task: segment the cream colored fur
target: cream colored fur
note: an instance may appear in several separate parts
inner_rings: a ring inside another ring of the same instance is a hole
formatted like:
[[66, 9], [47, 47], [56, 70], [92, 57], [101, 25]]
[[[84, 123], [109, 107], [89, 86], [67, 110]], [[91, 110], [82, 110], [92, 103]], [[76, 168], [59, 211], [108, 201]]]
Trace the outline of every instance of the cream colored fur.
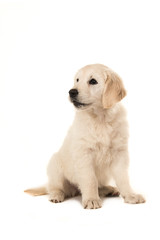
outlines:
[[[104, 196], [109, 194], [114, 195], [121, 195], [127, 203], [141, 203], [145, 202], [144, 198], [140, 195], [133, 192], [129, 183], [128, 172], [129, 157], [128, 152], [128, 127], [125, 110], [120, 102], [126, 94], [122, 81], [118, 75], [106, 66], [98, 64], [86, 66], [78, 71], [75, 77], [73, 88], [78, 90], [78, 101], [86, 105], [76, 109], [76, 113], [74, 121], [64, 141], [62, 146], [58, 152], [54, 154], [49, 163], [47, 171], [48, 177], [47, 187], [25, 190], [32, 195], [39, 195], [48, 193], [50, 201], [55, 202], [61, 202], [67, 197], [74, 196], [80, 193], [82, 194], [82, 203], [85, 208], [93, 209], [101, 207], [101, 202], [100, 195]], [[115, 180], [118, 190], [108, 185], [111, 178]], [[93, 85], [89, 84], [89, 79], [96, 79], [99, 84]]]

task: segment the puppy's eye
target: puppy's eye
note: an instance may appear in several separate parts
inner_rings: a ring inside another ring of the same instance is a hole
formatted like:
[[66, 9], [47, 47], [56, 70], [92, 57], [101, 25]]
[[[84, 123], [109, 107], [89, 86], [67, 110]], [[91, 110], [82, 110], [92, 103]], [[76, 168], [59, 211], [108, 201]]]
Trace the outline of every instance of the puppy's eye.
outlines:
[[89, 82], [90, 85], [95, 85], [99, 83], [95, 80], [95, 79], [91, 79]]
[[77, 77], [76, 81], [79, 82], [79, 79]]

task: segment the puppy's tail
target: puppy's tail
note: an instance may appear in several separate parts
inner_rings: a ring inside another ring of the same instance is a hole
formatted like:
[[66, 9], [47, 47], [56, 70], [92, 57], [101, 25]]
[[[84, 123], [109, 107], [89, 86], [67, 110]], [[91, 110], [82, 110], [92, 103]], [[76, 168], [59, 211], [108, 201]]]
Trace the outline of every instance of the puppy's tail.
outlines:
[[49, 194], [47, 192], [47, 190], [45, 186], [40, 186], [42, 187], [33, 188], [25, 190], [24, 191], [24, 192], [33, 196], [37, 196]]

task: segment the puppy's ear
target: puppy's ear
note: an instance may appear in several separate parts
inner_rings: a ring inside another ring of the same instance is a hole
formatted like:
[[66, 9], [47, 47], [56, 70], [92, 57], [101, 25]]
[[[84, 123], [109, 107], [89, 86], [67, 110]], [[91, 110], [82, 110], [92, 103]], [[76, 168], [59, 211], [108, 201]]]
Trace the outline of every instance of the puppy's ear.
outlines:
[[111, 71], [108, 71], [107, 74], [107, 78], [104, 89], [102, 99], [102, 103], [104, 108], [110, 108], [118, 102], [122, 100], [126, 95], [126, 90], [124, 88], [122, 81], [119, 76], [115, 73]]

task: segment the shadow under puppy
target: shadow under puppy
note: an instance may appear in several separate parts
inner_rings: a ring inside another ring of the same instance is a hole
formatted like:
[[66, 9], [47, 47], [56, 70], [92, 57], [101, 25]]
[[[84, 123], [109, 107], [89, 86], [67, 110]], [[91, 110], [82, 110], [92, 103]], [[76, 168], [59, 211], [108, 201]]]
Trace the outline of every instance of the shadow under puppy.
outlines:
[[[82, 203], [84, 208], [91, 209], [101, 208], [101, 200], [99, 196], [116, 195], [121, 195], [126, 203], [144, 203], [145, 201], [142, 195], [134, 193], [130, 186], [128, 174], [129, 155], [128, 154], [128, 125], [126, 119], [126, 113], [120, 101], [127, 95], [121, 79], [116, 73], [106, 66], [99, 64], [92, 65], [88, 65], [79, 70], [76, 75], [74, 81], [74, 86], [69, 92], [69, 97], [76, 109], [76, 114], [72, 126], [71, 126], [60, 150], [54, 154], [49, 163], [47, 168], [48, 182], [46, 186], [33, 189], [29, 189], [24, 191], [32, 195], [38, 195], [49, 194], [49, 200], [55, 203], [62, 202], [67, 197], [73, 197], [80, 193], [82, 194]], [[115, 181], [117, 188], [112, 187], [107, 185], [112, 177]]]

